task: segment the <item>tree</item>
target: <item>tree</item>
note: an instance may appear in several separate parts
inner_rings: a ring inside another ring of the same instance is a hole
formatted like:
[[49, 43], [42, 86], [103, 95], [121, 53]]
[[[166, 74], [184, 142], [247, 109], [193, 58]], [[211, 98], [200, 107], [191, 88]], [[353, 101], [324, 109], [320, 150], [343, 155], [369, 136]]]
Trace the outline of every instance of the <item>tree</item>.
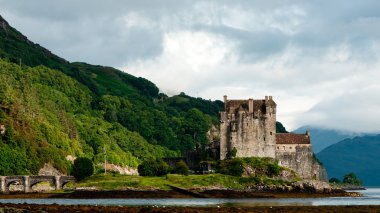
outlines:
[[288, 132], [284, 126], [283, 125], [283, 124], [277, 121], [276, 124], [276, 132], [279, 133], [288, 133]]
[[329, 179], [329, 183], [341, 184], [340, 183], [342, 182], [337, 178], [334, 177]]
[[343, 183], [348, 184], [360, 186], [362, 185], [362, 181], [355, 175], [357, 174], [350, 172], [352, 173], [349, 173], [345, 175], [344, 176]]
[[91, 176], [94, 172], [94, 165], [92, 161], [88, 158], [84, 157], [78, 157], [74, 162], [73, 168], [72, 171], [73, 176], [78, 180], [82, 180], [87, 177]]
[[162, 176], [167, 174], [171, 171], [171, 167], [164, 161], [162, 159], [158, 160], [151, 159], [143, 162], [138, 166], [138, 171], [141, 176]]
[[182, 160], [178, 162], [177, 161], [176, 166], [174, 172], [177, 174], [188, 175], [189, 173], [189, 168], [186, 163]]

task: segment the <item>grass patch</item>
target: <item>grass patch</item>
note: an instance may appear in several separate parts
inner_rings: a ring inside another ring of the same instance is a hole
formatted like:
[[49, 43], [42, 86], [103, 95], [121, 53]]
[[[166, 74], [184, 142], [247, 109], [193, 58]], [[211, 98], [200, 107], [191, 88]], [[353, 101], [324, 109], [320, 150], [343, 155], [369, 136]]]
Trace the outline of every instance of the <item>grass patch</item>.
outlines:
[[153, 177], [131, 176], [112, 174], [99, 174], [88, 178], [76, 184], [77, 187], [95, 187], [101, 190], [120, 190], [129, 188], [136, 189], [154, 189], [171, 190], [170, 185], [171, 185], [183, 188], [219, 188], [242, 189], [253, 186], [259, 183], [274, 185], [286, 185], [290, 183], [285, 181], [266, 178], [250, 177], [239, 177], [221, 174], [191, 175], [186, 176], [184, 175], [171, 174], [161, 177]]

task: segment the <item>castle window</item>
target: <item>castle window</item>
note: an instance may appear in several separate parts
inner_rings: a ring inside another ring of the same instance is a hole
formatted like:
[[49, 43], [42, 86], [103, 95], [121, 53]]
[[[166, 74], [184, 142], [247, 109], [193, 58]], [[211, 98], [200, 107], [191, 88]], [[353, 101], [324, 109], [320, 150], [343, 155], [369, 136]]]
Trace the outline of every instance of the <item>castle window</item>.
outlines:
[[230, 128], [232, 132], [236, 132], [237, 130], [237, 124], [236, 123], [232, 123], [230, 127]]
[[270, 132], [270, 135], [272, 135], [272, 132]]

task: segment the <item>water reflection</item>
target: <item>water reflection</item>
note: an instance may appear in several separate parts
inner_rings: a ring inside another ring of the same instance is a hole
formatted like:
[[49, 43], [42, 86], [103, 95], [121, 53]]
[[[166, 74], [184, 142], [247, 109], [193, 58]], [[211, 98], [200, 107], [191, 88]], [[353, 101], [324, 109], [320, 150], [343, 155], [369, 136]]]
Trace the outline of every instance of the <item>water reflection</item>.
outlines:
[[37, 204], [49, 204], [72, 205], [109, 205], [132, 206], [182, 206], [187, 207], [212, 206], [216, 207], [217, 206], [223, 207], [224, 206], [238, 206], [242, 207], [263, 206], [313, 206], [336, 205], [380, 205], [380, 188], [372, 188], [359, 192], [363, 193], [363, 197], [347, 197], [325, 198], [282, 198], [240, 199], [225, 199], [213, 198], [207, 199], [203, 198], [187, 199], [131, 199], [0, 199], [0, 203], [14, 203], [18, 204], [22, 203]]

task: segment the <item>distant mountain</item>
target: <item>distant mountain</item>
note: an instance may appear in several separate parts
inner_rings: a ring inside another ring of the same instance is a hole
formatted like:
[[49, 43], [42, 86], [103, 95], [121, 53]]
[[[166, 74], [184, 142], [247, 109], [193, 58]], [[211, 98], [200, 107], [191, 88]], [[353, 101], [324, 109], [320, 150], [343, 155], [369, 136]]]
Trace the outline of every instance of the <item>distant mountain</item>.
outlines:
[[299, 128], [293, 131], [293, 132], [298, 133], [304, 133], [307, 131], [309, 131], [311, 135], [311, 139], [313, 147], [313, 151], [316, 153], [320, 152], [322, 150], [327, 147], [340, 141], [347, 138], [351, 138], [357, 136], [364, 136], [364, 134], [362, 133], [358, 133], [346, 131], [342, 131], [331, 129], [322, 128], [313, 126], [303, 126]]
[[317, 156], [324, 165], [328, 172], [329, 178], [334, 177], [341, 179], [346, 174], [353, 171], [363, 181], [365, 186], [380, 186], [380, 180], [379, 176], [380, 172], [380, 134], [375, 136], [370, 136], [356, 137], [352, 139], [346, 139], [341, 141], [326, 148], [317, 154]]

